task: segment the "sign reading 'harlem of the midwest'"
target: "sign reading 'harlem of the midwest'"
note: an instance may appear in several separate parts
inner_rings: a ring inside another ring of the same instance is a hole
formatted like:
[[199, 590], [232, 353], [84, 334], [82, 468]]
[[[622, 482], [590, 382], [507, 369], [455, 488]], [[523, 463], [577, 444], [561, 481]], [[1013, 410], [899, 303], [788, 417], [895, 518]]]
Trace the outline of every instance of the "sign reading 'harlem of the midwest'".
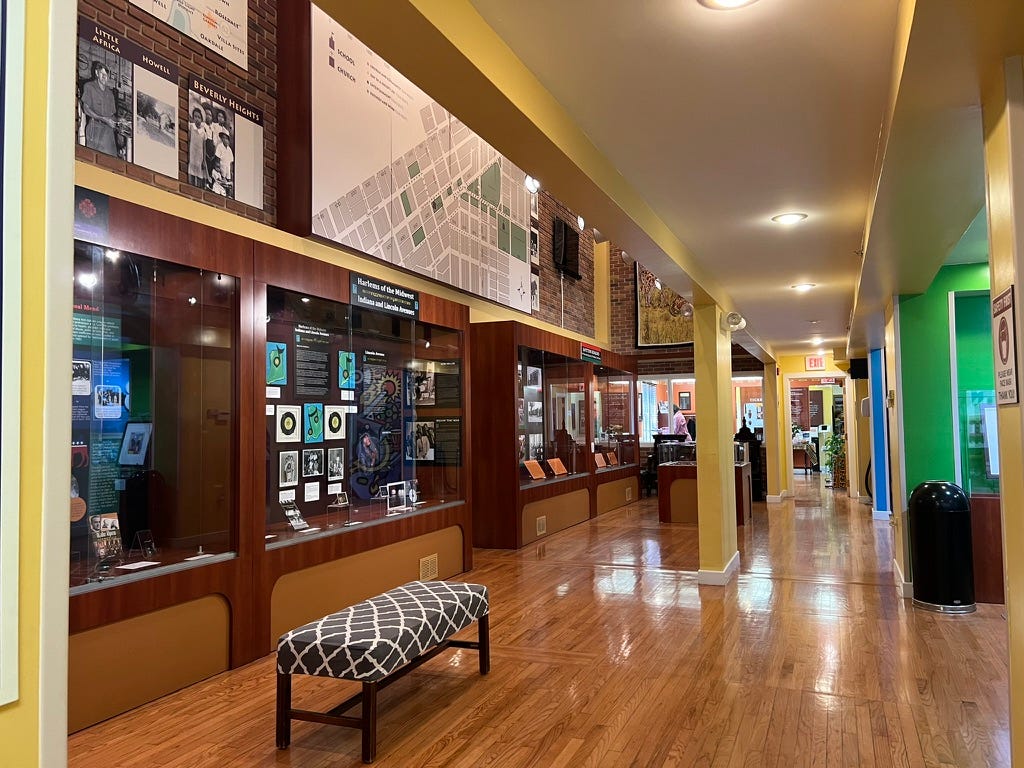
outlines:
[[992, 299], [992, 333], [994, 348], [996, 401], [998, 405], [1013, 404], [1019, 401], [1016, 351], [1014, 291], [1012, 286], [1005, 291]]
[[354, 305], [411, 319], [416, 320], [419, 314], [419, 293], [399, 286], [352, 272], [350, 280], [351, 302]]
[[244, 69], [248, 69], [248, 0], [131, 0], [131, 4], [149, 13]]

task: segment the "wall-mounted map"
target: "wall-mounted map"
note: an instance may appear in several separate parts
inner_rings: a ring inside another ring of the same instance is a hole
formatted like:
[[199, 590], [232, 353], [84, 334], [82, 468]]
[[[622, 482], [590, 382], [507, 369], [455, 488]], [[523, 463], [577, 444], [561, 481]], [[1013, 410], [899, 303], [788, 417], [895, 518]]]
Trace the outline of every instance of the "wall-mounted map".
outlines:
[[246, 70], [248, 66], [247, 32], [248, 28], [248, 0], [130, 0], [131, 4], [137, 6]]
[[531, 309], [529, 252], [530, 196], [524, 186], [524, 173], [322, 11], [312, 7], [313, 197], [312, 232], [428, 277], [528, 313]]

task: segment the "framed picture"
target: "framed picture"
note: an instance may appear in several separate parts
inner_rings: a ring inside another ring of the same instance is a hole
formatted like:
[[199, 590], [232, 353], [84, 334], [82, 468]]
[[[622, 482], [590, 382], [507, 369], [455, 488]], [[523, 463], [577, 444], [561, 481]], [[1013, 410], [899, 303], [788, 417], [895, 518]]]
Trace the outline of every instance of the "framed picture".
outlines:
[[681, 411], [688, 412], [691, 410], [691, 392], [679, 392], [679, 408]]
[[693, 344], [693, 328], [692, 311], [687, 317], [686, 308], [690, 306], [689, 302], [670, 288], [661, 284], [656, 275], [637, 262], [635, 266], [637, 341], [637, 347], [655, 347]]
[[127, 423], [123, 436], [119, 458], [119, 463], [124, 466], [144, 466], [152, 431], [152, 422]]

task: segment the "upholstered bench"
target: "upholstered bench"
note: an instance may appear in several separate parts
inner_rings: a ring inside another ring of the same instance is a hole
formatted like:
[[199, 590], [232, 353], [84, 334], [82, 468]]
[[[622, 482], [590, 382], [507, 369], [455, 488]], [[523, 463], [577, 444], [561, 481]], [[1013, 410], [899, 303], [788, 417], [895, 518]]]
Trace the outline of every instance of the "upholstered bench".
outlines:
[[[362, 733], [362, 760], [371, 763], [376, 753], [376, 708], [377, 692], [449, 647], [478, 649], [480, 674], [489, 672], [489, 602], [487, 588], [482, 585], [444, 581], [422, 582], [417, 580], [286, 633], [279, 640], [277, 654], [277, 700], [276, 739], [279, 750], [289, 747], [291, 719], [358, 728]], [[291, 676], [297, 674], [311, 675], [362, 682], [362, 691], [325, 713], [291, 709]], [[452, 640], [453, 635], [471, 624], [475, 619], [478, 623], [478, 641]], [[344, 712], [358, 703], [362, 704], [361, 717], [342, 716]]]

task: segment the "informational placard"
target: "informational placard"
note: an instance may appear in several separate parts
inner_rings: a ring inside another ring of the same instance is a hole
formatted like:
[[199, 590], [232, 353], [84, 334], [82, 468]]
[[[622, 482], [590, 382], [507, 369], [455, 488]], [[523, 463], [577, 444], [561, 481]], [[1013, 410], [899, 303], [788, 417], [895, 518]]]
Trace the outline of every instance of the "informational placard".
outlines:
[[324, 397], [328, 394], [330, 386], [330, 341], [331, 337], [328, 329], [298, 324], [295, 333], [295, 396], [314, 397]]
[[179, 68], [147, 50], [124, 35], [106, 28], [84, 17], [80, 17], [77, 76], [77, 142], [89, 148], [174, 178], [178, 176], [178, 90]]
[[457, 418], [439, 418], [434, 421], [434, 461], [440, 465], [457, 466], [461, 464], [461, 420]]
[[581, 342], [580, 349], [580, 359], [586, 362], [601, 364], [602, 360], [602, 350], [598, 347], [585, 343]]
[[419, 293], [378, 279], [351, 272], [350, 282], [351, 304], [376, 311], [400, 316], [415, 320], [419, 318]]
[[524, 185], [526, 174], [324, 12], [313, 6], [311, 19], [312, 137], [313, 149], [312, 230], [315, 234], [361, 251], [379, 259], [524, 312], [530, 313], [530, 195]]
[[1007, 290], [992, 299], [992, 336], [994, 344], [995, 384], [997, 405], [1012, 404], [1019, 402], [1015, 329], [1015, 312], [1014, 289], [1011, 285]]
[[180, 32], [244, 69], [248, 70], [248, 0], [130, 0], [132, 4], [170, 25]]
[[262, 111], [236, 98], [224, 90], [193, 76], [189, 78], [188, 111], [188, 179], [190, 184], [260, 209], [263, 208], [264, 173], [264, 117]]
[[461, 406], [461, 386], [460, 361], [435, 361], [435, 373], [434, 377], [435, 387], [435, 403], [438, 407], [457, 408]]

